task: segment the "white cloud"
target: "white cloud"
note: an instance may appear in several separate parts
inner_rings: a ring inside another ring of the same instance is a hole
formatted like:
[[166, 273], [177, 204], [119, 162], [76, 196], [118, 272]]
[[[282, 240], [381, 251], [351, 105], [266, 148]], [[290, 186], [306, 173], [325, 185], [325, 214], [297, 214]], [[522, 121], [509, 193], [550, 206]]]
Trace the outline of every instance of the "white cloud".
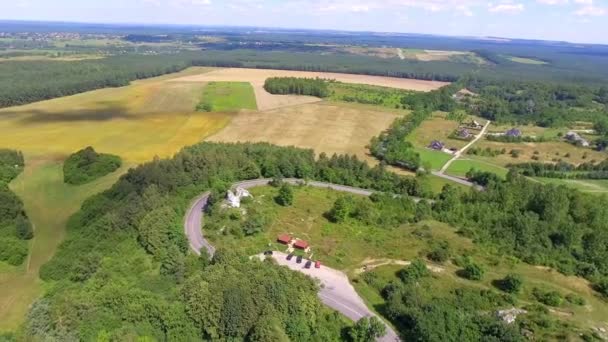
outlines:
[[[568, 4], [569, 2], [569, 0], [536, 0], [536, 2], [547, 5], [557, 5]], [[578, 1], [580, 0], [575, 0]], [[582, 0], [584, 1], [586, 0]]]
[[501, 3], [499, 4], [489, 4], [488, 6], [488, 10], [489, 12], [498, 13], [519, 13], [523, 11], [525, 6], [521, 3]]
[[581, 7], [579, 10], [578, 9], [575, 13], [576, 15], [581, 16], [603, 16], [607, 14], [608, 14], [608, 10], [605, 8], [596, 6], [592, 4]]

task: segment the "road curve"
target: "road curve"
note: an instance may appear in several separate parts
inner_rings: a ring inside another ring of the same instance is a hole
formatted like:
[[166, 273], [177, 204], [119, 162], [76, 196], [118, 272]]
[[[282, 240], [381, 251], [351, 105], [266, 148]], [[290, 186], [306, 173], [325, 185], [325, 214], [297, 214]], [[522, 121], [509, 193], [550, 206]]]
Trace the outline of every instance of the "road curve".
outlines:
[[[342, 272], [324, 267], [326, 272], [333, 272], [332, 278], [339, 280], [326, 283], [326, 279], [320, 279], [323, 285], [318, 295], [322, 302], [326, 305], [355, 321], [363, 317], [376, 316], [365, 304], [349, 282], [347, 276]], [[214, 254], [216, 249], [203, 237], [202, 230], [203, 211], [208, 203], [210, 192], [205, 192], [193, 201], [185, 217], [184, 227], [190, 246], [194, 253], [200, 255], [203, 247], [211, 258]], [[305, 183], [307, 185], [319, 188], [325, 188], [357, 195], [370, 196], [374, 192], [369, 190], [360, 188], [315, 181], [304, 182], [300, 179], [283, 179], [284, 182], [294, 185]], [[232, 188], [240, 187], [246, 189], [268, 185], [273, 179], [256, 179], [233, 183]], [[381, 342], [391, 342], [400, 341], [398, 334], [386, 323], [387, 334], [377, 340]], [[285, 265], [295, 270], [306, 273], [305, 269], [294, 269], [293, 265]], [[284, 258], [278, 258], [274, 257], [281, 265]]]

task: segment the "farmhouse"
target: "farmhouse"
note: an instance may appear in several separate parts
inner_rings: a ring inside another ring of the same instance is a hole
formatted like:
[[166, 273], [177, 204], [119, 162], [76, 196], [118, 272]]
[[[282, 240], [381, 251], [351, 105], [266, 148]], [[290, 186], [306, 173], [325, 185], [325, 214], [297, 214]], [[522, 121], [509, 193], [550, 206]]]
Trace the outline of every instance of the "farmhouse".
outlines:
[[577, 133], [573, 131], [570, 131], [566, 133], [565, 137], [569, 142], [585, 147], [589, 147], [590, 143], [585, 139]]
[[457, 135], [459, 138], [464, 139], [468, 139], [472, 137], [473, 135], [468, 129], [464, 128], [459, 130], [458, 129]]
[[505, 136], [510, 137], [521, 137], [522, 135], [522, 131], [518, 129], [514, 128], [511, 129], [505, 132]]
[[444, 149], [445, 145], [443, 142], [437, 140], [433, 140], [428, 147], [431, 149], [441, 151]]
[[290, 235], [286, 234], [282, 234], [277, 237], [277, 242], [287, 245], [291, 242], [292, 239]]

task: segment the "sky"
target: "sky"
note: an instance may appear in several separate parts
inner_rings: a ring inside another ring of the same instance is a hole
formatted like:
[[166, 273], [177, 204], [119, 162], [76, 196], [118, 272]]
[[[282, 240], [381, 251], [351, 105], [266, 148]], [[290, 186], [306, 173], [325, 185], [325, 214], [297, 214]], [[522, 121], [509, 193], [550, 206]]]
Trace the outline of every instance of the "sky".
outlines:
[[38, 20], [106, 23], [173, 24], [297, 28], [434, 34], [458, 36], [485, 36], [555, 40], [585, 43], [597, 43], [608, 44], [608, 0], [496, 0], [492, 1], [470, 0], [231, 0], [0, 0], [0, 19], [11, 20]]

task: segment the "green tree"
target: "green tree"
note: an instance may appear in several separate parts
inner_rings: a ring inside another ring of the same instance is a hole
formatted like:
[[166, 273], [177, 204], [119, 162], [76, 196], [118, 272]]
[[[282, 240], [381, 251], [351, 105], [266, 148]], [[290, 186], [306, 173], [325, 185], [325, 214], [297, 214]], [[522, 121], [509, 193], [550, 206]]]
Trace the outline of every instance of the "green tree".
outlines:
[[333, 206], [327, 214], [329, 219], [333, 222], [337, 223], [341, 223], [345, 221], [350, 216], [354, 209], [354, 205], [352, 197], [348, 196], [341, 196], [335, 201]]
[[260, 317], [254, 326], [252, 331], [248, 337], [248, 342], [289, 342], [290, 340], [284, 330], [282, 326], [281, 321], [274, 312], [268, 313]]
[[427, 267], [425, 263], [419, 259], [415, 259], [410, 265], [399, 271], [398, 275], [404, 283], [411, 283], [417, 281], [422, 278], [429, 276], [430, 272]]
[[287, 183], [283, 183], [279, 189], [278, 194], [275, 199], [275, 200], [279, 205], [284, 206], [290, 206], [293, 204], [294, 196], [292, 187], [288, 184]]
[[25, 240], [29, 240], [33, 238], [34, 234], [34, 232], [31, 224], [27, 217], [23, 214], [21, 214], [17, 216], [17, 218], [15, 224], [17, 237], [20, 239]]
[[377, 317], [373, 316], [371, 317], [364, 317], [359, 320], [354, 326], [349, 329], [349, 336], [352, 342], [371, 342], [376, 341], [376, 339], [385, 335], [386, 333], [386, 327]]

